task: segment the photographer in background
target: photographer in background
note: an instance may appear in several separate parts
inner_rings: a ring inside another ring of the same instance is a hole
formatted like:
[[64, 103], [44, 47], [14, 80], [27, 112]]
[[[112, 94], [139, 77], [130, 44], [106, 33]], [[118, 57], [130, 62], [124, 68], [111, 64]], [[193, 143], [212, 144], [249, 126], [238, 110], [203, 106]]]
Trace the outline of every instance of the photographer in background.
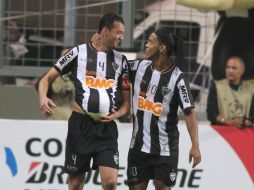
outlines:
[[254, 85], [249, 82], [243, 81], [242, 78], [245, 68], [244, 61], [240, 57], [234, 56], [228, 59], [225, 72], [226, 78], [221, 80], [212, 82], [209, 92], [207, 104], [207, 116], [209, 121], [214, 125], [226, 125], [240, 127], [249, 127], [253, 126], [254, 106]]

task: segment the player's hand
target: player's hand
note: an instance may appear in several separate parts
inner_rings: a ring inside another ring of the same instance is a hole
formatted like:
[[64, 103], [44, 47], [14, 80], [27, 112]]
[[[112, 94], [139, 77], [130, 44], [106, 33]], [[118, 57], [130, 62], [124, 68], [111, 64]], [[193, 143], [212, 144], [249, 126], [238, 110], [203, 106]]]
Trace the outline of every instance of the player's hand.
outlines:
[[195, 168], [197, 164], [198, 165], [201, 161], [201, 155], [200, 151], [198, 147], [192, 147], [189, 153], [189, 162], [190, 164], [193, 160], [192, 168]]
[[96, 121], [101, 122], [109, 122], [118, 118], [119, 116], [116, 110], [112, 109], [112, 111], [109, 115], [105, 116], [102, 117], [96, 120]]
[[40, 108], [43, 114], [47, 117], [53, 116], [51, 115], [55, 113], [54, 112], [52, 108], [53, 107], [57, 106], [56, 105], [53, 101], [54, 100], [52, 100], [47, 97], [44, 97], [40, 99]]
[[98, 33], [94, 33], [92, 37], [91, 38], [91, 43], [97, 46], [100, 44], [101, 40], [101, 39]]

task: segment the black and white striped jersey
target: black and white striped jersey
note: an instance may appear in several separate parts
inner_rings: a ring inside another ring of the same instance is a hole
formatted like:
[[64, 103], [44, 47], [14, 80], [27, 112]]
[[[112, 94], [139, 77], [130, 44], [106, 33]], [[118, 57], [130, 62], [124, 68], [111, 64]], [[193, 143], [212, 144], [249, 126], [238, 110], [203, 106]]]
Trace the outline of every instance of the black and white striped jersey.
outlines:
[[129, 87], [128, 71], [127, 60], [122, 54], [114, 50], [108, 53], [96, 51], [90, 44], [83, 44], [74, 47], [56, 62], [55, 67], [62, 75], [71, 71], [73, 76], [74, 83], [75, 89], [75, 100], [79, 105], [82, 108], [88, 113], [101, 113], [101, 115], [106, 115], [111, 112], [112, 108], [117, 108], [120, 98], [121, 94], [119, 90], [124, 89], [128, 89]]
[[183, 111], [194, 107], [193, 99], [190, 90], [189, 84], [184, 75], [177, 66], [174, 66], [166, 72], [161, 73], [153, 69], [151, 61], [145, 60], [136, 60], [134, 61], [129, 61], [130, 69], [130, 78], [133, 88], [133, 107], [134, 121], [132, 137], [130, 147], [131, 149], [135, 149], [147, 153], [165, 156], [174, 155], [178, 154], [179, 133], [177, 128], [178, 118], [178, 110], [179, 105]]

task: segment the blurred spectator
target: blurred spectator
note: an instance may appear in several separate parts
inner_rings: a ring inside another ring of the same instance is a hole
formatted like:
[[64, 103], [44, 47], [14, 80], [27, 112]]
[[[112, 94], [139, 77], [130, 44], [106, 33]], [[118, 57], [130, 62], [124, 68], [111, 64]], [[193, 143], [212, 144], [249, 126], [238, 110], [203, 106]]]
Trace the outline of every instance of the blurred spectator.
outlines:
[[[238, 8], [234, 8], [227, 10], [223, 11], [219, 11], [219, 15], [220, 15], [217, 27], [217, 30], [221, 29], [216, 40], [214, 44], [213, 51], [212, 59], [211, 68], [212, 75], [215, 80], [220, 80], [225, 78], [224, 68], [226, 68], [226, 63], [228, 58], [232, 56], [238, 56], [242, 58], [245, 62], [245, 71], [244, 75], [242, 79], [253, 79], [254, 77], [253, 73], [254, 69], [254, 63], [253, 65], [254, 57], [254, 39], [253, 35], [254, 31], [254, 7], [249, 9], [245, 8], [240, 8], [240, 5]], [[249, 5], [254, 4], [253, 1], [249, 1]], [[242, 1], [235, 0], [238, 4]], [[242, 2], [244, 5], [244, 0]]]
[[26, 41], [26, 40], [23, 34], [21, 34], [17, 25], [14, 21], [9, 20], [5, 22], [5, 41], [7, 42], [6, 47], [6, 52], [8, 57], [12, 57], [15, 59], [17, 59], [24, 55], [28, 52], [28, 50], [25, 45]]
[[217, 38], [215, 38], [212, 55], [211, 72], [214, 80], [220, 80], [225, 78], [225, 74], [224, 70], [226, 66], [227, 59], [232, 56], [238, 56], [244, 59], [245, 63], [246, 71], [242, 79], [253, 79], [254, 75], [253, 76], [254, 64], [253, 65], [254, 57], [254, 39], [253, 35], [254, 31], [254, 0], [176, 0], [176, 3], [185, 6], [205, 11], [218, 11], [219, 17], [216, 29]]
[[[16, 65], [19, 58], [25, 55], [28, 51], [27, 47], [25, 46], [26, 40], [24, 34], [21, 33], [18, 26], [15, 21], [9, 20], [4, 22], [3, 39], [4, 42], [2, 46], [3, 48], [4, 57], [5, 57], [9, 58], [7, 60], [3, 59], [3, 61], [7, 61], [6, 65]], [[12, 76], [1, 76], [0, 79], [0, 84], [16, 84], [16, 79]]]
[[20, 39], [21, 35], [21, 31], [20, 33], [19, 28], [15, 21], [10, 20], [8, 20], [4, 22], [4, 37], [5, 41], [12, 42], [16, 42]]
[[[70, 117], [72, 110], [73, 90], [74, 88], [73, 83], [71, 79], [71, 73], [67, 73], [56, 78], [49, 88], [48, 93], [48, 97], [52, 98], [52, 99], [55, 103], [57, 106], [53, 108], [55, 113], [50, 117], [49, 118], [49, 119], [56, 120], [66, 120]], [[64, 48], [61, 52], [61, 56], [62, 56], [68, 52], [69, 48]], [[37, 91], [38, 89], [39, 82], [42, 77], [37, 81], [36, 86]]]
[[225, 74], [227, 78], [212, 82], [209, 93], [208, 97], [207, 106], [207, 116], [209, 121], [211, 121], [211, 124], [236, 126], [239, 127], [248, 127], [253, 126], [254, 106], [254, 84], [251, 82], [243, 81], [242, 77], [244, 73], [245, 67], [243, 60], [239, 57], [234, 56], [229, 58], [226, 64]]

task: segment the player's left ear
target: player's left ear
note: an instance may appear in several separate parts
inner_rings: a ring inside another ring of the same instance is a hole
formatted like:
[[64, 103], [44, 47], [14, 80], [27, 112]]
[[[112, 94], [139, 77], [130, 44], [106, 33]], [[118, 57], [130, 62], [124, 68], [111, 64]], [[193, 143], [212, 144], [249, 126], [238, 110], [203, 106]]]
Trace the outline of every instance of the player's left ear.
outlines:
[[166, 46], [163, 44], [161, 44], [159, 48], [161, 53], [165, 54], [166, 52]]
[[107, 36], [108, 34], [109, 29], [107, 27], [103, 27], [101, 31], [101, 33], [102, 35]]

